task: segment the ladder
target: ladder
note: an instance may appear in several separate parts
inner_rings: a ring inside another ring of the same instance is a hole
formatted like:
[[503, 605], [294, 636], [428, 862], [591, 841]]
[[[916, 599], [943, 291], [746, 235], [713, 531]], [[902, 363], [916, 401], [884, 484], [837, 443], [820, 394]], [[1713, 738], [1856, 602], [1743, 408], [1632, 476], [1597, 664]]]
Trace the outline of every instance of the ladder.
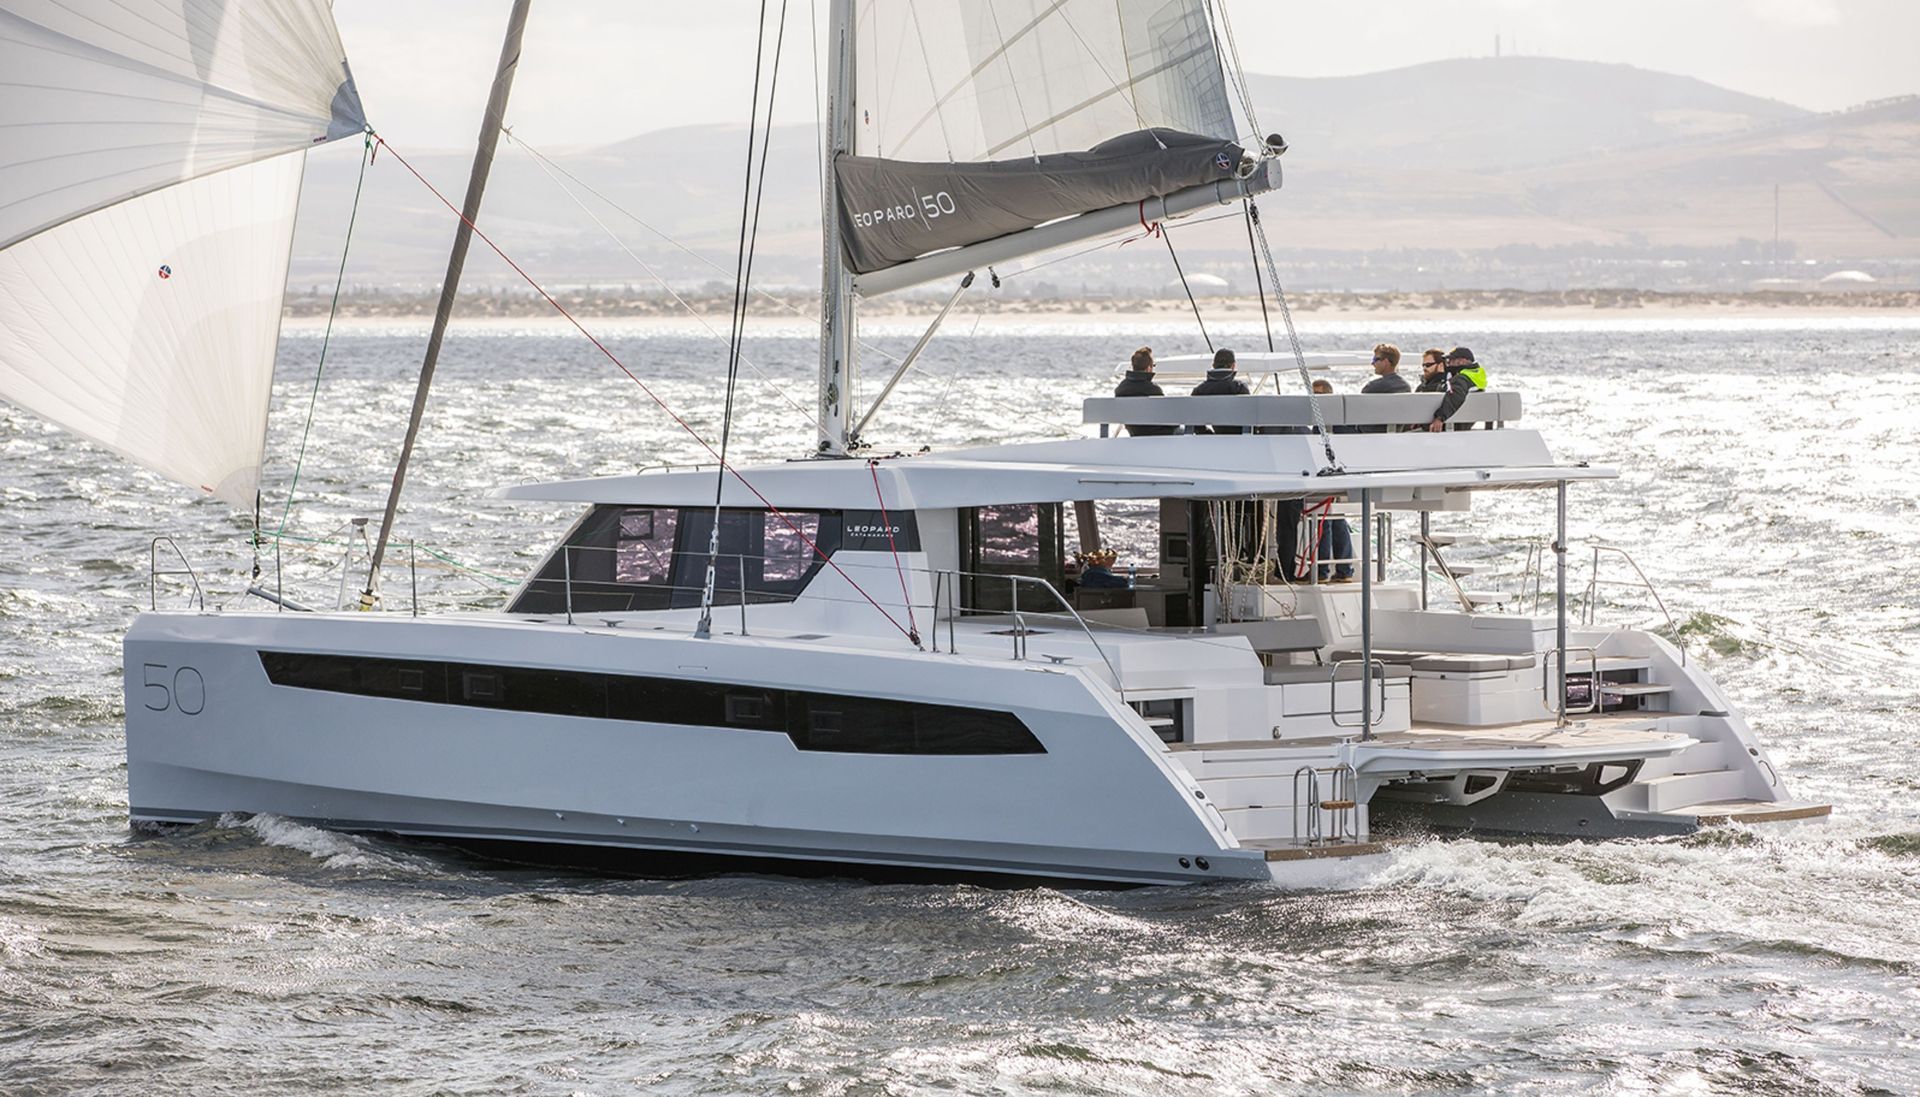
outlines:
[[[1356, 791], [1357, 778], [1351, 765], [1343, 763], [1324, 771], [1310, 765], [1302, 765], [1294, 774], [1293, 805], [1293, 842], [1313, 846], [1331, 842], [1359, 841]], [[1330, 795], [1322, 799], [1320, 779], [1322, 771], [1329, 775]], [[1330, 835], [1323, 826], [1323, 817], [1332, 830]]]

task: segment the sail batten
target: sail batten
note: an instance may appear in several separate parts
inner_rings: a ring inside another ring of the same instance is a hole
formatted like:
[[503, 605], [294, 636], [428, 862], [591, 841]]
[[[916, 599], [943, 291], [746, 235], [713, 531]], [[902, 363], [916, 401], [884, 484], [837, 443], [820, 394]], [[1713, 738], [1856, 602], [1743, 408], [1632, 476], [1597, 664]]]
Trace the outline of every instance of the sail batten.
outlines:
[[251, 506], [259, 481], [267, 410], [305, 149], [367, 129], [328, 0], [118, 0], [112, 5], [65, 0], [0, 0], [0, 233], [0, 396], [147, 467], [238, 506]]

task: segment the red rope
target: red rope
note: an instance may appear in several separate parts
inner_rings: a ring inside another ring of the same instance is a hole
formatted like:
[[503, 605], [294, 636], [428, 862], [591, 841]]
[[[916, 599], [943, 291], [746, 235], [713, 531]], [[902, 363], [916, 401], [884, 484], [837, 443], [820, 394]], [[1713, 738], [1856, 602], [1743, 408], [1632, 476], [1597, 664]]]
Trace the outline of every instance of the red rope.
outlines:
[[893, 530], [877, 475], [878, 459], [869, 459], [869, 464], [884, 526], [900, 583], [903, 597], [909, 619], [909, 637], [917, 646], [920, 642], [907, 581], [905, 578]]
[[383, 138], [376, 134], [373, 139], [384, 148], [464, 224], [611, 362], [624, 373], [683, 430], [711, 455], [723, 470], [734, 477], [771, 513], [779, 517], [793, 533], [897, 629], [917, 645], [918, 635], [905, 628], [816, 544], [799, 525], [778, 508], [734, 467], [722, 459], [717, 451], [561, 304]]
[[1335, 501], [1333, 496], [1328, 496], [1320, 502], [1304, 508], [1302, 517], [1318, 514], [1318, 520], [1308, 524], [1314, 535], [1307, 548], [1297, 551], [1294, 579], [1304, 578], [1316, 568], [1318, 561], [1318, 550], [1321, 528]]

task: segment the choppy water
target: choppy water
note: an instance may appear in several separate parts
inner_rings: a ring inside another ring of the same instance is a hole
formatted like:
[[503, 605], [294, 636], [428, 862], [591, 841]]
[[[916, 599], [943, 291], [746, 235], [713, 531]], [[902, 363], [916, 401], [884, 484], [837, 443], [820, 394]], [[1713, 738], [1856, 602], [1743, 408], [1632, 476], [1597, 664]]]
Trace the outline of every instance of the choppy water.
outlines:
[[[202, 568], [216, 603], [243, 586], [245, 522], [0, 406], [0, 1092], [1025, 1093], [1904, 1093], [1920, 1091], [1920, 693], [1920, 494], [1911, 471], [1920, 419], [1920, 322], [1907, 318], [1856, 322], [1457, 326], [1448, 331], [1316, 327], [1313, 346], [1472, 344], [1567, 457], [1620, 466], [1621, 484], [1575, 490], [1573, 537], [1631, 544], [1714, 671], [1762, 731], [1797, 794], [1838, 805], [1826, 825], [1602, 844], [1508, 845], [1437, 839], [1401, 848], [1381, 876], [1356, 891], [1291, 895], [1253, 886], [1086, 894], [739, 877], [677, 882], [630, 881], [498, 868], [427, 848], [329, 834], [279, 819], [230, 820], [161, 838], [130, 837], [125, 822], [118, 636], [147, 597], [147, 538], [170, 533]], [[500, 482], [619, 471], [698, 456], [636, 389], [580, 341], [545, 328], [471, 330], [449, 341], [401, 533], [497, 577], [526, 568], [566, 515], [483, 499]], [[974, 334], [959, 320], [871, 431], [885, 447], [1063, 435], [1120, 358], [1145, 338], [1163, 352], [1200, 349], [1186, 332]], [[423, 336], [417, 329], [357, 329], [335, 338], [289, 533], [325, 540], [351, 515], [377, 514]], [[698, 424], [716, 415], [718, 350], [697, 337], [616, 329], [610, 346]], [[320, 340], [297, 331], [286, 337], [270, 449], [269, 527], [286, 492]], [[751, 373], [738, 437], [755, 456], [784, 458], [804, 446], [808, 424]], [[1471, 551], [1512, 565], [1551, 519], [1545, 499], [1510, 494], [1476, 513], [1491, 543]], [[814, 345], [800, 332], [755, 337], [748, 353], [805, 404]], [[285, 563], [296, 592], [331, 603], [339, 549], [289, 540]], [[428, 600], [488, 605], [502, 588], [484, 575], [438, 567], [421, 573]], [[898, 353], [909, 334], [875, 339]]]

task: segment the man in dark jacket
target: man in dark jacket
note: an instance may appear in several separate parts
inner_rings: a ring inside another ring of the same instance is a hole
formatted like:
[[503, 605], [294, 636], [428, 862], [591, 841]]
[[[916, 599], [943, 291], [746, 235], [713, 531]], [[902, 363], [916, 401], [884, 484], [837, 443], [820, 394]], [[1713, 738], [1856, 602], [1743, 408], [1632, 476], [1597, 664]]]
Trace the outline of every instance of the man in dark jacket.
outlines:
[[1424, 393], [1436, 392], [1445, 394], [1425, 430], [1439, 432], [1447, 429], [1447, 422], [1459, 409], [1467, 396], [1473, 389], [1472, 381], [1456, 372], [1449, 372], [1445, 357], [1437, 350], [1423, 354], [1422, 381], [1416, 391]]
[[1361, 390], [1363, 394], [1396, 393], [1407, 393], [1412, 391], [1408, 381], [1397, 372], [1401, 354], [1396, 346], [1382, 343], [1374, 348], [1372, 364], [1376, 376], [1367, 382]]
[[[1165, 393], [1153, 379], [1154, 361], [1150, 347], [1141, 347], [1132, 354], [1129, 369], [1114, 391], [1114, 397], [1161, 396]], [[1126, 430], [1133, 437], [1177, 434], [1178, 428], [1170, 425], [1141, 425], [1127, 425]]]
[[[1372, 366], [1376, 376], [1369, 380], [1361, 390], [1363, 394], [1404, 394], [1413, 391], [1406, 379], [1397, 372], [1401, 353], [1394, 345], [1383, 343], [1376, 345], [1373, 351]], [[1390, 429], [1386, 424], [1353, 428], [1356, 432], [1373, 433], [1386, 433]]]
[[[1199, 396], [1212, 395], [1248, 395], [1250, 390], [1247, 385], [1237, 376], [1235, 356], [1232, 350], [1223, 348], [1216, 352], [1212, 367], [1208, 372], [1205, 379], [1192, 390], [1191, 395]], [[1216, 426], [1211, 428], [1196, 427], [1196, 433], [1233, 434], [1244, 434], [1244, 428], [1239, 426]]]

